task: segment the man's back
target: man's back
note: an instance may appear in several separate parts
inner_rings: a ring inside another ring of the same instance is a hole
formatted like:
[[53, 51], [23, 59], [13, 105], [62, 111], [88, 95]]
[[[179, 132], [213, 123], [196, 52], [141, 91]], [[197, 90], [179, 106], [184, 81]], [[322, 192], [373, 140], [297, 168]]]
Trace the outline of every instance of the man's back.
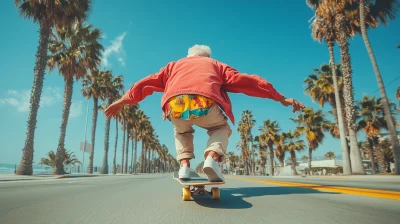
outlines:
[[236, 70], [226, 64], [217, 61], [208, 57], [196, 56], [191, 56], [174, 62], [170, 62], [158, 72], [148, 76], [135, 84], [123, 97], [125, 102], [129, 104], [134, 104], [139, 102], [154, 92], [164, 92], [161, 102], [161, 107], [163, 111], [163, 117], [165, 120], [165, 106], [168, 100], [173, 97], [184, 94], [189, 94], [200, 95], [213, 100], [217, 103], [234, 124], [234, 117], [232, 111], [232, 106], [227, 92], [238, 93], [242, 93], [250, 96], [273, 99], [278, 102], [284, 99], [283, 95], [276, 91], [272, 85], [262, 78], [256, 75], [249, 75], [244, 73], [240, 73]]
[[173, 64], [171, 67], [171, 71], [168, 72], [165, 89], [169, 92], [169, 89], [172, 88], [170, 91], [178, 90], [187, 90], [197, 88], [201, 85], [205, 88], [205, 91], [209, 92], [211, 91], [220, 90], [223, 83], [223, 78], [217, 62], [213, 59], [206, 57], [193, 56], [181, 59]]

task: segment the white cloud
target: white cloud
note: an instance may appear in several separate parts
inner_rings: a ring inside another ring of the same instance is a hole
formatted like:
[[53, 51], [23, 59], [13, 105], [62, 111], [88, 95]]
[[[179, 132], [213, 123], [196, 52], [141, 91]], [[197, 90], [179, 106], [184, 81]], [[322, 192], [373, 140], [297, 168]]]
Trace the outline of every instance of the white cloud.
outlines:
[[59, 88], [52, 87], [48, 87], [42, 95], [41, 100], [41, 105], [44, 106], [51, 105], [57, 102], [58, 102], [63, 99], [63, 97]]
[[[20, 112], [27, 112], [29, 111], [30, 103], [30, 98], [31, 90], [9, 90], [6, 97], [2, 98], [0, 98], [0, 104], [4, 104], [7, 105], [14, 107]], [[47, 87], [42, 93], [40, 103], [41, 107], [48, 106], [53, 104], [62, 100], [62, 96], [61, 92], [59, 88], [51, 87]]]
[[102, 65], [105, 67], [110, 67], [109, 58], [111, 55], [116, 55], [117, 59], [123, 67], [124, 65], [125, 67], [125, 60], [124, 62], [125, 52], [123, 48], [123, 41], [127, 33], [125, 32], [124, 32], [111, 41], [111, 45], [110, 45], [107, 47], [105, 49], [102, 55]]
[[123, 58], [122, 57], [118, 57], [118, 61], [120, 62], [122, 66], [125, 66], [125, 62]]
[[78, 117], [82, 115], [82, 110], [83, 102], [81, 101], [73, 101], [70, 108], [70, 112], [69, 116], [70, 118], [74, 118]]

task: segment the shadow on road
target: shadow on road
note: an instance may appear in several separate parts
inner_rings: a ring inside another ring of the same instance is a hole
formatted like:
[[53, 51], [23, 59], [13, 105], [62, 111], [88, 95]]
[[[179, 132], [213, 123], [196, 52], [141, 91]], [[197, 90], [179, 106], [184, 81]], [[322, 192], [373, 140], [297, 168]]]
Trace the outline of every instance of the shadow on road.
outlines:
[[212, 208], [235, 209], [245, 209], [250, 208], [254, 205], [244, 200], [244, 198], [256, 197], [265, 196], [279, 195], [300, 194], [337, 194], [339, 193], [322, 192], [315, 190], [306, 188], [290, 187], [246, 187], [244, 188], [223, 188], [220, 190], [221, 196], [220, 200], [210, 200], [210, 198], [204, 198], [200, 197], [196, 198], [195, 202], [200, 205], [206, 207]]

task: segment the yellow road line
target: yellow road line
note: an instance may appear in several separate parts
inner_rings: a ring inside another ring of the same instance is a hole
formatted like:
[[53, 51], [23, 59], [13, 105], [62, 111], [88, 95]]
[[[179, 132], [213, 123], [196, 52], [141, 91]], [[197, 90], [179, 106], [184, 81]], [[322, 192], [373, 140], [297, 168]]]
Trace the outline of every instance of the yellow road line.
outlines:
[[346, 187], [338, 186], [327, 186], [316, 184], [299, 183], [293, 182], [278, 181], [270, 180], [266, 180], [250, 178], [234, 177], [227, 177], [229, 178], [253, 182], [257, 182], [267, 184], [283, 186], [299, 187], [303, 188], [307, 188], [315, 190], [329, 192], [347, 194], [366, 196], [372, 197], [389, 199], [396, 200], [400, 200], [400, 192], [395, 191], [379, 190], [359, 188]]

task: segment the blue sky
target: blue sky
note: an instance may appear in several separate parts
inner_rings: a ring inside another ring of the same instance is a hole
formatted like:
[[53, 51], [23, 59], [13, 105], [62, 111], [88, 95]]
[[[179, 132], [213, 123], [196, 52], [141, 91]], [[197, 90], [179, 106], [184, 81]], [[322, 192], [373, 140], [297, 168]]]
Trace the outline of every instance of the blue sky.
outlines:
[[[188, 48], [195, 44], [206, 44], [212, 48], [212, 57], [230, 65], [244, 73], [260, 75], [275, 86], [277, 90], [289, 97], [293, 97], [310, 107], [319, 108], [304, 92], [304, 79], [323, 63], [328, 63], [329, 57], [326, 45], [320, 44], [312, 39], [308, 21], [314, 14], [303, 1], [293, 1], [289, 7], [286, 1], [254, 1], [250, 3], [234, 0], [229, 3], [218, 0], [204, 0], [202, 4], [186, 1], [128, 1], [117, 0], [113, 1], [95, 1], [88, 21], [104, 33], [102, 43], [106, 49], [104, 53], [103, 68], [111, 69], [114, 75], [124, 75], [126, 90], [139, 79], [157, 71], [169, 62], [186, 56]], [[19, 163], [24, 145], [29, 105], [30, 90], [32, 86], [35, 55], [38, 44], [38, 25], [20, 17], [12, 1], [0, 1], [0, 6], [3, 10], [0, 15], [2, 35], [0, 37], [0, 61], [2, 66], [0, 80], [0, 163]], [[56, 150], [58, 142], [61, 118], [64, 85], [63, 80], [56, 72], [46, 73], [35, 138], [35, 148], [34, 161], [36, 165], [49, 150]], [[400, 23], [398, 19], [387, 26], [369, 31], [370, 40], [376, 55], [385, 84], [399, 76], [400, 49], [395, 49], [400, 42], [398, 34]], [[275, 102], [267, 99], [251, 98], [242, 94], [230, 94], [235, 117], [238, 121], [243, 110], [251, 110], [257, 122], [253, 134], [258, 134], [257, 128], [267, 119], [277, 120], [284, 131], [296, 127], [290, 119], [295, 116], [290, 108], [286, 108]], [[360, 37], [356, 36], [350, 43], [350, 53], [352, 58], [355, 98], [359, 99], [365, 94], [369, 94], [377, 90], [377, 83], [364, 45]], [[79, 151], [79, 142], [84, 139], [85, 118], [87, 101], [81, 95], [81, 81], [74, 84], [73, 102], [66, 137], [66, 149], [73, 151], [82, 160], [82, 155]], [[149, 115], [162, 143], [167, 145], [172, 155], [176, 156], [172, 125], [167, 121], [162, 120], [160, 105], [161, 93], [155, 93], [140, 103], [141, 108]], [[95, 151], [95, 165], [100, 166], [103, 157], [105, 120], [103, 114], [99, 112]], [[195, 151], [197, 157], [192, 164], [196, 165], [201, 161], [204, 148], [207, 141], [206, 131], [196, 128]], [[341, 155], [340, 142], [327, 135], [323, 143], [313, 155], [321, 156], [329, 150]], [[229, 141], [228, 151], [238, 152], [235, 147], [239, 139], [236, 127], [232, 125], [233, 134]], [[109, 162], [111, 166], [115, 133], [115, 125], [114, 120], [111, 124]], [[400, 81], [396, 81], [386, 88], [389, 99], [395, 102], [395, 92]], [[92, 101], [90, 102], [87, 140], [90, 140]], [[121, 162], [121, 138], [117, 153], [117, 161]], [[335, 48], [336, 58], [339, 59], [339, 50]], [[85, 166], [89, 156], [85, 155]], [[324, 111], [330, 110], [328, 104]], [[379, 91], [372, 94], [378, 96]], [[359, 141], [364, 137], [360, 134]], [[308, 153], [305, 151], [298, 156]]]

